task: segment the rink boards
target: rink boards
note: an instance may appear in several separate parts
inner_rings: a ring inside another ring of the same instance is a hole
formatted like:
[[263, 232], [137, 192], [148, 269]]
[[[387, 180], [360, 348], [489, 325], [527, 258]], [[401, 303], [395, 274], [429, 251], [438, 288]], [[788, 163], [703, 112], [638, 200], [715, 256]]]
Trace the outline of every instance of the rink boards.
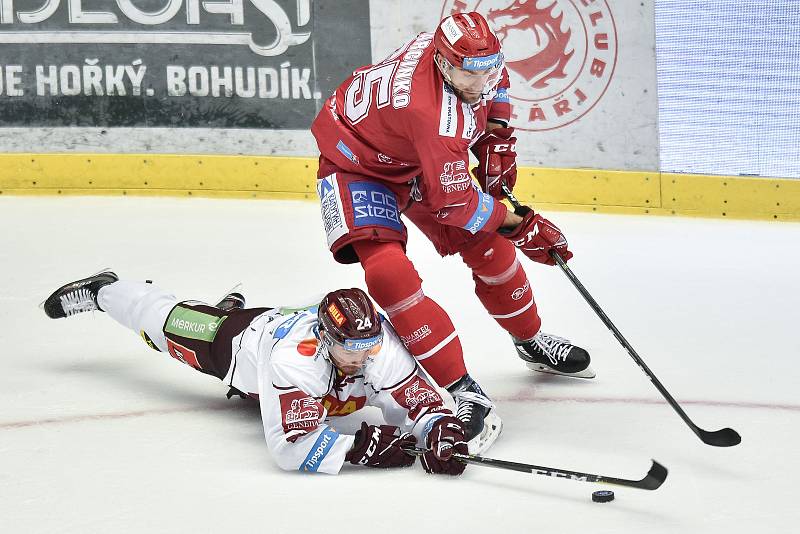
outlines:
[[[316, 200], [316, 178], [317, 162], [315, 158], [199, 155], [106, 154], [0, 154], [0, 195], [126, 195], [149, 196]], [[565, 169], [521, 167], [515, 192], [520, 200], [542, 210], [548, 209], [613, 213], [695, 216], [739, 219], [800, 220], [800, 181], [795, 180], [588, 169]]]

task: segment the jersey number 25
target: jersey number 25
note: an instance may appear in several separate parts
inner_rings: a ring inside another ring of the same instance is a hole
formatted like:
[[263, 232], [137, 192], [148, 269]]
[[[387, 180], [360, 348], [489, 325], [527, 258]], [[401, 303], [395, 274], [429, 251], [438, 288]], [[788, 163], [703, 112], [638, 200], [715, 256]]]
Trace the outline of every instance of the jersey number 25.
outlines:
[[377, 107], [382, 108], [390, 103], [391, 81], [397, 62], [392, 62], [378, 66], [356, 73], [345, 94], [345, 114], [352, 124], [358, 123], [368, 115], [373, 97], [373, 85], [378, 85], [377, 96]]

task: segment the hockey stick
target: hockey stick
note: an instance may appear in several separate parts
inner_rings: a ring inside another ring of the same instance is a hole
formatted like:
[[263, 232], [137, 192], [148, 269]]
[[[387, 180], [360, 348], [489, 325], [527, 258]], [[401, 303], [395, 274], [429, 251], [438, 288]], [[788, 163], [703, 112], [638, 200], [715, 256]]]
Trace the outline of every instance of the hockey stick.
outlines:
[[[453, 456], [460, 462], [528, 473], [586, 482], [610, 484], [648, 490], [657, 490], [666, 479], [668, 472], [666, 468], [654, 460], [648, 473], [640, 480], [634, 480], [593, 474], [555, 468], [495, 459], [476, 455], [454, 453]], [[427, 450], [421, 448], [414, 447], [403, 449], [408, 453], [417, 456], [423, 455]]]
[[[728, 447], [738, 445], [741, 441], [741, 437], [734, 429], [726, 428], [711, 432], [698, 427], [690, 418], [666, 389], [604, 312], [568, 266], [566, 262], [555, 250], [551, 250], [550, 255], [605, 325], [609, 329], [635, 362], [640, 369], [645, 373], [656, 388], [683, 420], [704, 443], [718, 447]], [[516, 209], [522, 206], [507, 186], [503, 185], [503, 192]]]

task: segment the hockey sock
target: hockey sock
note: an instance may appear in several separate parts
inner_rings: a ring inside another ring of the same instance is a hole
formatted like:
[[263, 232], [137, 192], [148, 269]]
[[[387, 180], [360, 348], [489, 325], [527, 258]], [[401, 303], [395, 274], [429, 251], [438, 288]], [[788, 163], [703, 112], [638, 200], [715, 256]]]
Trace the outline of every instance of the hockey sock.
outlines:
[[479, 242], [478, 246], [467, 249], [461, 253], [464, 262], [472, 269], [478, 298], [492, 317], [496, 320], [501, 327], [518, 339], [529, 339], [539, 331], [541, 323], [530, 285], [525, 272], [518, 260], [512, 243], [498, 235]]
[[121, 280], [100, 288], [97, 298], [99, 307], [120, 324], [133, 330], [139, 335], [143, 332], [160, 351], [167, 352], [166, 339], [162, 329], [171, 310], [177, 303], [177, 299], [172, 295], [151, 284], [135, 281]]
[[410, 352], [438, 384], [444, 386], [457, 380], [466, 373], [461, 344], [454, 327], [447, 313], [435, 302], [423, 293], [420, 276], [398, 242], [387, 242], [359, 241], [353, 244], [364, 268], [366, 282], [371, 296], [388, 314], [394, 328]]

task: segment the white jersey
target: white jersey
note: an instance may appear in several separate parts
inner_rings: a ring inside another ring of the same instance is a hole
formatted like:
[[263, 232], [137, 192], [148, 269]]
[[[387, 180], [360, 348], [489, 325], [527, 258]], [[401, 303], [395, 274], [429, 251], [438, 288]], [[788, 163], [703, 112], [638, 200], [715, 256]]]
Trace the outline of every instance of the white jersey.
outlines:
[[354, 435], [339, 434], [329, 423], [329, 417], [349, 415], [365, 406], [375, 406], [381, 409], [386, 422], [413, 434], [422, 444], [435, 419], [451, 413], [444, 405], [443, 400], [403, 345], [388, 321], [384, 321], [384, 336], [381, 350], [367, 360], [360, 374], [353, 376], [342, 375], [328, 360], [324, 346], [319, 340], [317, 316], [315, 310], [282, 315], [278, 310], [272, 310], [255, 318], [243, 332], [232, 340], [233, 348], [231, 366], [224, 382], [259, 400], [266, 440], [273, 457], [282, 469], [337, 474], [354, 442]]
[[[384, 321], [384, 338], [380, 351], [368, 359], [359, 376], [344, 376], [330, 363], [318, 336], [316, 311], [301, 311], [284, 314], [279, 310], [270, 310], [255, 317], [231, 342], [231, 363], [223, 379], [225, 383], [259, 400], [267, 445], [279, 466], [284, 469], [338, 474], [354, 441], [354, 435], [339, 434], [328, 422], [329, 417], [348, 415], [367, 405], [380, 408], [387, 423], [412, 433], [421, 445], [436, 418], [452, 413], [444, 405], [441, 397], [413, 358], [404, 347], [388, 321]], [[171, 350], [163, 330], [170, 312], [178, 302], [173, 295], [151, 284], [123, 280], [103, 287], [98, 294], [98, 304], [113, 319], [137, 333], [143, 332], [157, 348], [194, 367], [200, 368], [184, 358], [191, 350], [178, 354]], [[216, 331], [222, 323], [214, 321], [203, 326]]]

